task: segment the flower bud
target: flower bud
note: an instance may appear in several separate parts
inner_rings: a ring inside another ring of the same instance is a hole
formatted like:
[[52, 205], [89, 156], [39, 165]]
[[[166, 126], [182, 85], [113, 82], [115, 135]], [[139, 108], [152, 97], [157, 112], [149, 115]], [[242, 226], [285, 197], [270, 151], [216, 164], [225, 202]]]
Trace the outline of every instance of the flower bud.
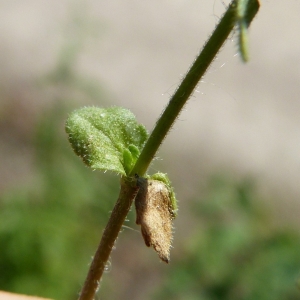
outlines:
[[137, 184], [139, 187], [139, 191], [135, 199], [136, 215], [136, 224], [141, 225], [141, 230], [145, 243], [148, 247], [152, 246], [159, 256], [162, 261], [168, 263], [170, 258], [170, 250], [172, 239], [172, 225], [173, 213], [171, 205], [170, 194], [169, 190], [163, 182], [156, 180], [150, 180], [143, 178], [137, 178]]

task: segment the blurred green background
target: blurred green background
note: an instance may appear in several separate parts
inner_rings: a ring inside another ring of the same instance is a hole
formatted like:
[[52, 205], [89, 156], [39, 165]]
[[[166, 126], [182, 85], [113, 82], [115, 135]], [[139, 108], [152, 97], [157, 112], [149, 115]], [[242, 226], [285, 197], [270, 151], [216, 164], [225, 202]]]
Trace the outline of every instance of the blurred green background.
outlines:
[[[110, 106], [116, 104], [112, 89], [90, 75], [82, 75], [76, 68], [86, 40], [91, 35], [84, 9], [69, 14], [74, 18], [66, 22], [67, 26], [54, 63], [31, 80], [14, 87], [13, 81], [7, 86], [9, 79], [2, 77], [1, 87], [0, 126], [1, 150], [9, 152], [17, 160], [7, 160], [4, 155], [0, 160], [3, 180], [0, 189], [0, 290], [43, 296], [59, 300], [76, 299], [84, 280], [93, 255], [117, 197], [119, 180], [116, 175], [90, 171], [73, 153], [64, 131], [64, 123], [70, 111], [84, 105]], [[101, 284], [101, 299], [128, 299], [243, 300], [283, 300], [300, 300], [300, 292], [297, 286], [300, 276], [300, 236], [298, 227], [288, 222], [277, 222], [275, 210], [279, 216], [281, 209], [272, 204], [282, 202], [280, 195], [270, 201], [270, 195], [259, 192], [260, 178], [253, 175], [236, 176], [230, 168], [218, 167], [200, 177], [193, 173], [187, 179], [182, 175], [191, 172], [187, 160], [172, 160], [173, 153], [164, 149], [158, 154], [165, 162], [156, 160], [150, 171], [174, 172], [174, 164], [183, 174], [170, 173], [179, 201], [179, 215], [175, 222], [175, 237], [169, 266], [161, 263], [153, 250], [145, 247], [139, 227], [135, 225], [135, 212], [131, 211], [114, 249]], [[44, 103], [37, 107], [29, 98], [43, 99]], [[27, 170], [21, 160], [29, 160]], [[193, 188], [188, 193], [184, 190], [185, 186]], [[136, 114], [139, 108], [132, 104]], [[137, 115], [139, 122], [143, 122], [142, 117]], [[247, 66], [243, 66], [243, 72], [247, 72]], [[199, 170], [203, 166], [199, 160]], [[176, 131], [171, 134], [176, 137]]]
[[[195, 189], [198, 196], [180, 202], [184, 212], [175, 222], [175, 236], [174, 247], [171, 252], [171, 261], [169, 265], [162, 264], [152, 249], [146, 248], [137, 227], [134, 223], [135, 215], [131, 212], [117, 243], [101, 285], [101, 299], [203, 299], [207, 300], [222, 299], [279, 299], [299, 299], [300, 293], [295, 284], [300, 275], [300, 244], [299, 233], [291, 228], [274, 227], [268, 211], [268, 207], [263, 205], [264, 201], [258, 197], [255, 191], [255, 179], [231, 180], [224, 174], [209, 178], [201, 190]], [[118, 177], [110, 174], [102, 174], [89, 169], [73, 154], [62, 129], [67, 110], [58, 102], [38, 121], [32, 143], [35, 156], [34, 178], [26, 185], [22, 184], [7, 190], [1, 194], [0, 226], [0, 287], [4, 290], [59, 299], [75, 299], [85, 278], [89, 264], [118, 193]]]

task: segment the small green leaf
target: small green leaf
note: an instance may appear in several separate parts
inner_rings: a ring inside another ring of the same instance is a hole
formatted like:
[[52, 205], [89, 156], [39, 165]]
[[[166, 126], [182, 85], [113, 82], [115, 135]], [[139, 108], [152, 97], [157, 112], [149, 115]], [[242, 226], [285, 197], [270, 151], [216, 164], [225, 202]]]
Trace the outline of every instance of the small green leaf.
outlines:
[[249, 59], [249, 52], [248, 47], [249, 49], [248, 40], [248, 28], [251, 22], [258, 10], [260, 5], [258, 0], [237, 0], [236, 11], [236, 24], [238, 28], [239, 39], [238, 40], [239, 50], [241, 57], [244, 62], [247, 62]]
[[135, 117], [129, 110], [118, 107], [104, 108], [90, 107], [86, 107], [75, 111], [70, 115], [66, 123], [66, 131], [70, 142], [75, 153], [83, 159], [84, 163], [94, 169], [107, 170], [116, 172], [126, 176], [129, 173], [137, 158], [146, 140], [148, 135], [144, 126], [137, 123]]
[[248, 35], [248, 31], [246, 23], [247, 22], [241, 21], [239, 23], [239, 51], [241, 55], [243, 62], [248, 62], [249, 60], [249, 52]]
[[126, 174], [129, 174], [133, 167], [136, 162], [137, 159], [140, 154], [140, 150], [134, 145], [129, 145], [127, 149], [126, 147], [123, 151], [123, 163]]

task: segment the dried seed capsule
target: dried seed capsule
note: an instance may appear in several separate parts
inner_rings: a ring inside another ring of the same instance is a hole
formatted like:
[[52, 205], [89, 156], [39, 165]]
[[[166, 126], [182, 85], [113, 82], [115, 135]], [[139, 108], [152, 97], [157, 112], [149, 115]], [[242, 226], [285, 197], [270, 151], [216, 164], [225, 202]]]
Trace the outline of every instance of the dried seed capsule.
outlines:
[[163, 182], [156, 180], [150, 180], [143, 178], [138, 178], [137, 183], [140, 189], [135, 199], [136, 215], [137, 215], [136, 224], [141, 225], [141, 230], [145, 243], [148, 247], [152, 246], [162, 260], [167, 263], [169, 262], [172, 237], [172, 217], [173, 219], [169, 189]]

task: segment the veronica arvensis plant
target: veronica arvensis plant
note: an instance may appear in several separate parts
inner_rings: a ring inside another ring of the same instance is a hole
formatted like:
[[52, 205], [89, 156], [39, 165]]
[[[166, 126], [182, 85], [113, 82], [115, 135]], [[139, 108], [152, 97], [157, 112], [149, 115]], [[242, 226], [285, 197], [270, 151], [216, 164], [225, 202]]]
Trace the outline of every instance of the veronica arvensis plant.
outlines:
[[71, 144], [76, 154], [81, 157], [84, 163], [94, 169], [107, 170], [115, 172], [121, 176], [120, 191], [119, 196], [104, 231], [98, 248], [92, 262], [85, 282], [78, 300], [93, 300], [98, 287], [105, 267], [117, 236], [135, 198], [136, 200], [137, 224], [141, 225], [141, 231], [146, 245], [154, 248], [163, 261], [169, 262], [172, 237], [172, 221], [177, 213], [176, 199], [169, 179], [166, 174], [160, 173], [149, 176], [146, 172], [158, 149], [200, 80], [214, 59], [231, 32], [236, 26], [239, 36], [238, 43], [241, 56], [243, 61], [247, 61], [249, 56], [248, 46], [248, 28], [259, 8], [259, 0], [233, 0], [229, 6], [208, 40], [171, 98], [167, 106], [158, 120], [150, 136], [143, 125], [138, 124], [133, 114], [126, 109], [117, 107], [106, 108], [88, 107], [77, 110], [71, 113], [66, 123], [66, 130]]

